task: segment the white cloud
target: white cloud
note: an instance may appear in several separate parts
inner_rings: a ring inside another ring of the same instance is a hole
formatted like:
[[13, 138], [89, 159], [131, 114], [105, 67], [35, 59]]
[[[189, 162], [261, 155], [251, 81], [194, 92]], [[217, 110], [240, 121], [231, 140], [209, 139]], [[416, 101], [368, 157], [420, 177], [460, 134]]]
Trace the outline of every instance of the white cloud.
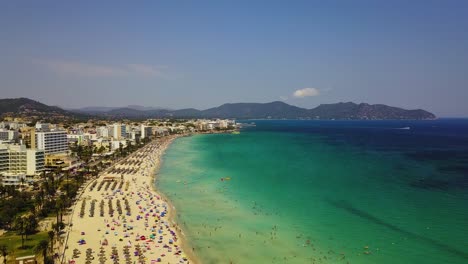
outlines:
[[128, 64], [127, 67], [132, 71], [136, 73], [145, 75], [150, 76], [160, 76], [163, 74], [162, 70], [168, 67], [159, 66], [155, 66], [143, 64]]
[[279, 98], [283, 101], [284, 101], [288, 100], [288, 96], [280, 96]]
[[321, 93], [320, 92], [318, 89], [314, 88], [305, 88], [297, 90], [293, 93], [293, 97], [298, 98], [308, 97], [313, 96], [317, 96]]
[[50, 70], [58, 74], [72, 75], [94, 77], [128, 76], [135, 75], [154, 76], [161, 76], [165, 73], [162, 71], [168, 67], [162, 66], [155, 66], [144, 64], [126, 64], [117, 66], [109, 65], [103, 65], [91, 64], [74, 61], [39, 59], [34, 59], [34, 63], [45, 67]]

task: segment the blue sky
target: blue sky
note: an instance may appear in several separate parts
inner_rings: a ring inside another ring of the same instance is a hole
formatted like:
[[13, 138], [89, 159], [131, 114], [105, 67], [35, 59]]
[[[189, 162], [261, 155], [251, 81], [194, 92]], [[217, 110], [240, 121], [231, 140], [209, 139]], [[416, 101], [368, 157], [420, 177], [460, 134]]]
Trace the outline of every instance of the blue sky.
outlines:
[[29, 97], [48, 104], [66, 107], [143, 105], [175, 108], [192, 107], [203, 109], [229, 102], [267, 102], [279, 100], [302, 107], [311, 108], [323, 103], [346, 101], [380, 103], [407, 108], [423, 108], [442, 116], [468, 116], [468, 5], [468, 1], [342, 1], [47, 1], [0, 1], [0, 97]]

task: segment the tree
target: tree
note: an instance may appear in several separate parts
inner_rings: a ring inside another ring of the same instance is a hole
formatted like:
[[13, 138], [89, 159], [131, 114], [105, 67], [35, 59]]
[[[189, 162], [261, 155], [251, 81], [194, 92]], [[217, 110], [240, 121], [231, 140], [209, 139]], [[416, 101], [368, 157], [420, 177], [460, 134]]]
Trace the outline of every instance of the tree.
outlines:
[[59, 199], [56, 200], [55, 208], [56, 210], [56, 222], [57, 226], [60, 221], [59, 217], [60, 215], [60, 213], [63, 207], [63, 201], [60, 196]]
[[55, 230], [56, 234], [59, 234], [61, 230], [63, 230], [65, 228], [65, 224], [62, 222], [57, 223], [59, 224], [53, 223], [52, 225], [52, 229]]
[[44, 263], [48, 263], [47, 260], [47, 251], [49, 246], [49, 242], [46, 240], [42, 240], [34, 247], [34, 251], [36, 254], [40, 254], [42, 255], [44, 259]]
[[25, 240], [24, 236], [26, 233], [26, 220], [25, 218], [21, 216], [17, 216], [14, 221], [14, 229], [18, 231], [21, 236], [22, 242], [21, 248], [24, 248], [24, 240]]
[[50, 244], [50, 250], [52, 253], [54, 248], [54, 244], [55, 232], [53, 230], [49, 230], [51, 231], [48, 231], [48, 235], [50, 242], [51, 246]]
[[43, 188], [40, 188], [36, 196], [35, 197], [35, 205], [37, 210], [35, 211], [40, 211], [42, 208], [44, 201], [45, 196], [45, 192]]
[[7, 262], [7, 256], [9, 252], [8, 251], [8, 247], [5, 245], [1, 245], [0, 248], [0, 252], [3, 257], [3, 263], [6, 264]]
[[66, 193], [67, 197], [71, 198], [70, 197], [69, 182], [69, 171], [67, 171], [65, 172], [66, 178], [66, 183], [67, 181], [66, 188]]
[[30, 214], [22, 218], [26, 219], [25, 220], [25, 234], [26, 240], [28, 235], [29, 234], [33, 234], [36, 230], [38, 226], [38, 223], [37, 218], [34, 214]]
[[105, 147], [101, 145], [101, 146], [98, 150], [98, 151], [101, 155], [106, 149]]
[[21, 183], [20, 187], [22, 190], [25, 182], [25, 178], [23, 177], [21, 177], [20, 182]]

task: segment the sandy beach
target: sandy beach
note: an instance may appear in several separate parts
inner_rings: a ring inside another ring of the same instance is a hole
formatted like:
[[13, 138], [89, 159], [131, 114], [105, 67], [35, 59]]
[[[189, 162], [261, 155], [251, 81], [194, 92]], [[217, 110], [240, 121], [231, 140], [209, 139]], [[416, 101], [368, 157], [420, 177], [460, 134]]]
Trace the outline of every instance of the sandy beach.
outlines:
[[176, 224], [170, 219], [174, 209], [153, 188], [153, 178], [155, 171], [159, 169], [161, 157], [166, 149], [177, 136], [170, 136], [151, 142], [146, 146], [120, 161], [100, 175], [85, 188], [73, 210], [71, 221], [72, 225], [69, 229], [67, 244], [64, 254], [64, 263], [188, 263], [194, 263], [192, 259], [185, 255], [182, 249], [180, 233]]

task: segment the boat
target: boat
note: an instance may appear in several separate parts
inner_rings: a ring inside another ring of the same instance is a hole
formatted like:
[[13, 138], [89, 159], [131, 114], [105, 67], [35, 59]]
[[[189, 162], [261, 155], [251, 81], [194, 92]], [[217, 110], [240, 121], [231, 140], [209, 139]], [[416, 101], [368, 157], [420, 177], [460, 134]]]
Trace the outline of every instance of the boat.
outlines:
[[240, 131], [234, 131], [230, 134], [240, 134]]

